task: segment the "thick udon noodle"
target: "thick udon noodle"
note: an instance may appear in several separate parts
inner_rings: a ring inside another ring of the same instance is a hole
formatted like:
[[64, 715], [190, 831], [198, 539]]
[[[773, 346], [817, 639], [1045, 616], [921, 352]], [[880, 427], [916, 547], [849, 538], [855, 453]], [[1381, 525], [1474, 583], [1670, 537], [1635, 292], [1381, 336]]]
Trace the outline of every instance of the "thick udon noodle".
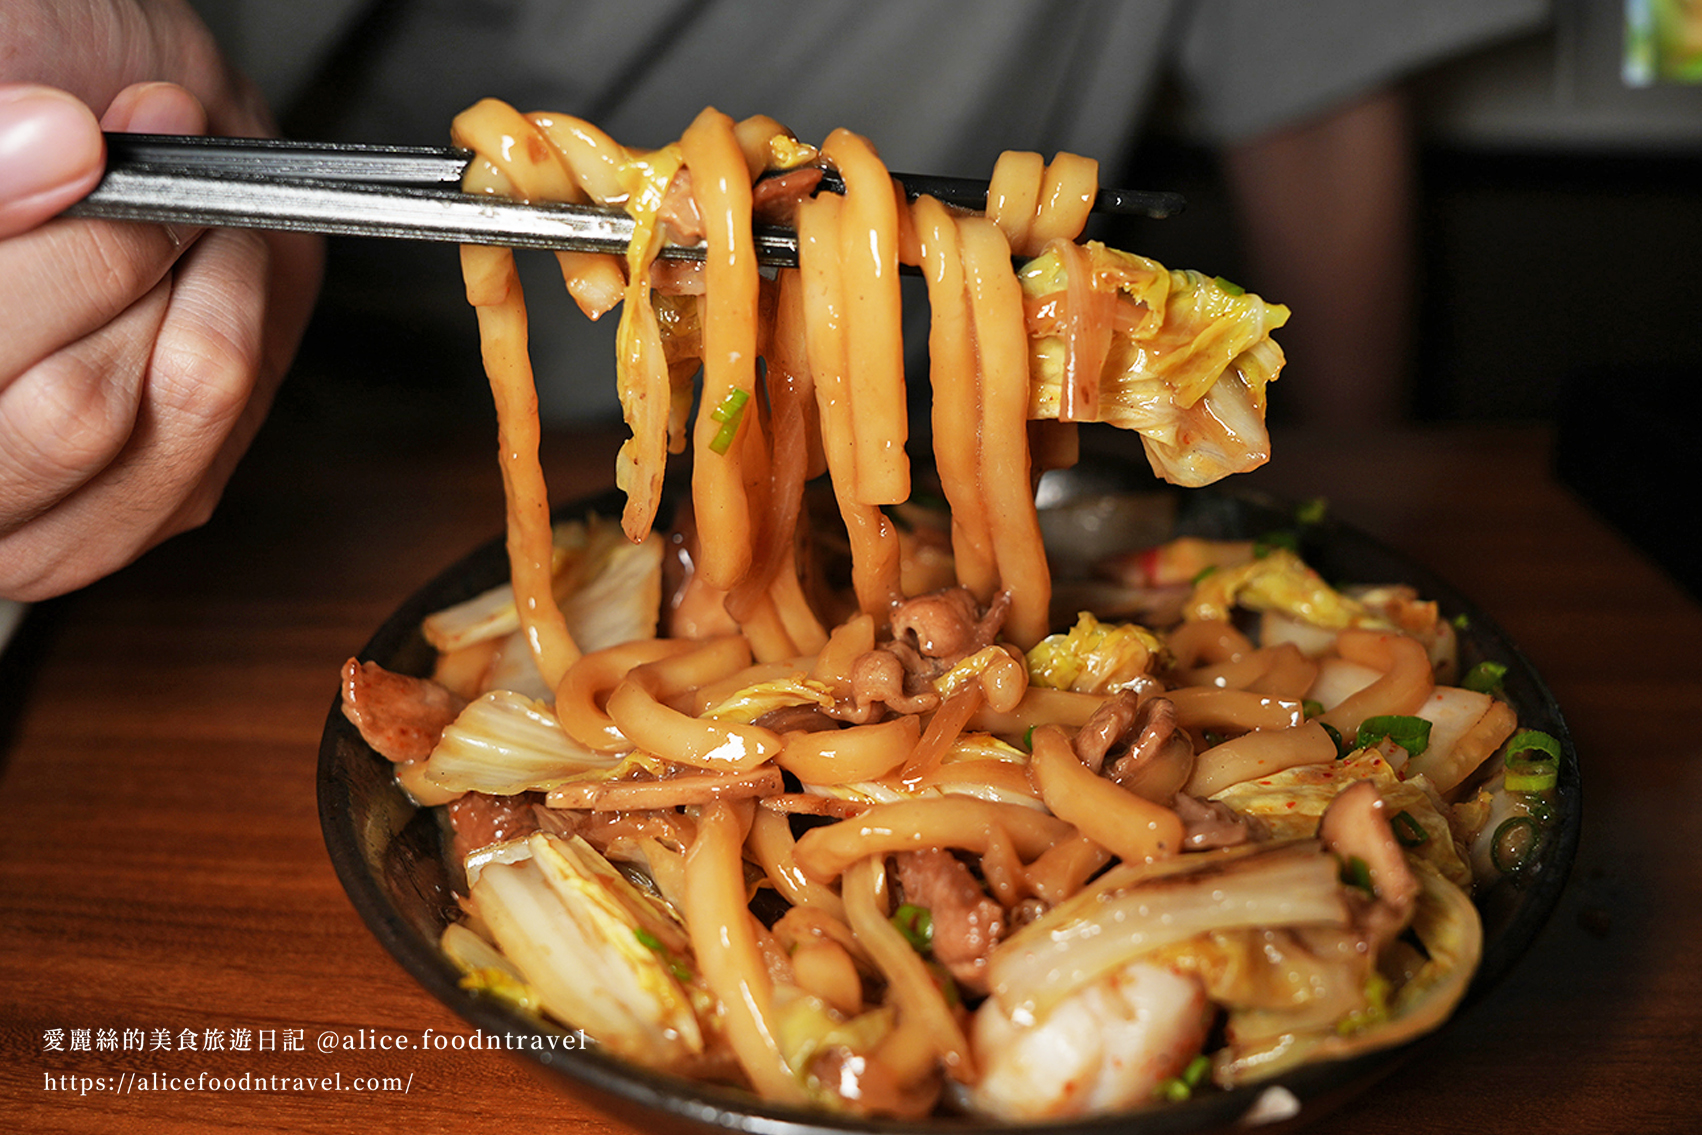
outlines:
[[[702, 112], [674, 147], [636, 156], [588, 123], [558, 115], [525, 115], [489, 99], [456, 118], [454, 140], [477, 154], [466, 187], [534, 200], [629, 204], [642, 223], [623, 273], [605, 257], [560, 254], [569, 292], [593, 316], [623, 300], [619, 341], [622, 403], [632, 436], [620, 458], [617, 481], [629, 496], [623, 525], [635, 541], [648, 532], [656, 513], [682, 366], [670, 367], [651, 295], [651, 270], [663, 235], [655, 217], [668, 183], [685, 168], [708, 251], [699, 276], [702, 384], [691, 434], [693, 508], [700, 547], [695, 566], [701, 585], [732, 596], [737, 623], [764, 658], [786, 658], [820, 645], [826, 631], [804, 601], [789, 554], [807, 469], [826, 465], [849, 534], [857, 604], [879, 618], [900, 598], [898, 536], [883, 509], [911, 496], [899, 267], [922, 267], [934, 313], [930, 342], [936, 460], [953, 519], [952, 546], [963, 583], [985, 603], [1001, 590], [1012, 595], [1007, 635], [1027, 647], [1046, 633], [1050, 583], [1031, 488], [1029, 360], [1022, 297], [1011, 263], [1055, 241], [1073, 248], [1097, 191], [1097, 163], [1068, 153], [1047, 165], [1035, 154], [1008, 154], [995, 169], [986, 217], [962, 215], [924, 197], [911, 207], [867, 140], [845, 129], [833, 132], [819, 154], [844, 180], [845, 192], [803, 198], [796, 205], [800, 265], [765, 284], [752, 238], [752, 183], [776, 158], [809, 153], [769, 118], [736, 122], [712, 109]], [[469, 298], [479, 312], [483, 352], [498, 406], [515, 578], [540, 667], [553, 686], [577, 653], [547, 597], [547, 500], [536, 460], [536, 400], [527, 356], [525, 309], [510, 249], [468, 246], [462, 253]], [[1108, 308], [1088, 327], [1070, 329], [1072, 362], [1061, 421], [1092, 420], [1096, 377], [1113, 329]], [[730, 435], [716, 414], [731, 398], [745, 407]]]
[[[618, 378], [630, 438], [618, 459], [626, 536], [643, 541], [656, 519], [667, 454], [692, 450], [692, 610], [681, 637], [638, 638], [581, 652], [558, 602], [523, 299], [510, 250], [467, 246], [462, 258], [498, 412], [515, 609], [553, 717], [588, 772], [544, 779], [520, 833], [543, 827], [514, 861], [488, 860], [471, 904], [476, 922], [524, 960], [498, 892], [533, 869], [568, 890], [607, 867], [571, 867], [583, 840], [638, 865], [656, 899], [601, 882], [601, 903], [623, 906], [661, 958], [694, 965], [655, 1005], [656, 1019], [592, 1030], [610, 1049], [650, 1065], [746, 1084], [769, 1100], [913, 1115], [934, 1109], [942, 1072], [958, 1106], [1017, 1116], [1139, 1104], [1119, 1096], [1021, 1102], [1007, 1053], [953, 997], [953, 987], [895, 926], [888, 858], [941, 848], [967, 864], [1008, 920], [1065, 913], [1095, 894], [1108, 903], [1149, 876], [1157, 886], [1220, 853], [1180, 854], [1205, 822], [1178, 809], [1236, 784], [1333, 764], [1341, 734], [1380, 714], [1413, 715], [1438, 688], [1426, 645], [1392, 626], [1403, 619], [1448, 647], [1447, 624], [1399, 606], [1333, 624], [1321, 649], [1254, 644], [1214, 611], [1185, 623], [1165, 646], [1126, 636], [1126, 669], [1047, 685], [1030, 676], [1049, 630], [1051, 583], [1032, 490], [1036, 466], [1072, 459], [1071, 423], [1097, 419], [1116, 314], [1075, 243], [1097, 190], [1092, 160], [1008, 153], [995, 168], [985, 217], [905, 198], [865, 139], [837, 130], [816, 154], [767, 118], [735, 121], [707, 109], [672, 147], [634, 154], [585, 122], [483, 102], [456, 119], [454, 141], [476, 152], [466, 187], [525, 198], [625, 205], [639, 223], [627, 261], [562, 253], [567, 290], [593, 316], [620, 306]], [[880, 684], [881, 645], [909, 633], [933, 657], [904, 586], [902, 536], [889, 509], [910, 497], [899, 267], [916, 266], [928, 284], [934, 463], [947, 502], [954, 581], [970, 596], [960, 625], [992, 630], [944, 661], [931, 685]], [[1063, 258], [1065, 363], [1056, 421], [1034, 423], [1025, 303], [1011, 260], [1052, 248]], [[752, 239], [753, 186], [765, 170], [820, 164], [840, 172], [845, 194], [794, 192], [799, 267], [759, 272]], [[806, 580], [804, 484], [825, 471], [849, 542], [854, 607], [844, 619], [819, 611]], [[388, 752], [419, 799], [441, 803], [458, 795], [443, 752], [486, 695], [459, 718], [427, 762]], [[1021, 950], [1004, 950], [986, 969], [989, 1006], [1032, 1019]], [[1162, 743], [1117, 780], [1106, 748], [1135, 719], [1155, 738], [1205, 738], [1199, 754]], [[1323, 717], [1308, 717], [1306, 699], [1335, 658], [1368, 674]], [[522, 966], [557, 1018], [584, 1025], [586, 992]], [[657, 259], [668, 228], [695, 223], [708, 250], [699, 267]], [[1409, 1013], [1428, 1028], [1459, 996], [1453, 971], [1419, 989], [1436, 1004]], [[824, 1035], [805, 1074], [794, 1042], [803, 1004]], [[748, 905], [755, 878], [788, 904], [778, 921], [759, 922]], [[1260, 1059], [1219, 1064], [1220, 1083], [1262, 1075]], [[796, 837], [789, 815], [837, 818]], [[838, 719], [792, 729], [785, 712]], [[685, 420], [699, 363], [702, 375], [696, 420]], [[1228, 848], [1227, 860], [1264, 864], [1272, 858]], [[1491, 751], [1512, 728], [1499, 718], [1485, 743]], [[1381, 749], [1354, 758], [1382, 776]], [[1204, 1031], [1171, 1042], [1197, 1054]]]

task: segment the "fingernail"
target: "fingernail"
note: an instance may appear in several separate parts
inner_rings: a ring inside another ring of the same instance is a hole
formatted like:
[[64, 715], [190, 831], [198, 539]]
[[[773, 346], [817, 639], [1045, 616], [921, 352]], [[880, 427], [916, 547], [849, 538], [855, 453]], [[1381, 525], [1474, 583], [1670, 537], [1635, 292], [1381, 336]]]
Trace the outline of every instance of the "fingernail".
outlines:
[[132, 85], [120, 92], [101, 119], [101, 127], [109, 131], [163, 134], [200, 134], [206, 130], [206, 115], [195, 96], [182, 87], [167, 82], [147, 82]]
[[0, 203], [21, 202], [86, 177], [100, 166], [102, 144], [98, 123], [87, 107], [70, 95], [49, 88], [25, 87], [0, 90]]

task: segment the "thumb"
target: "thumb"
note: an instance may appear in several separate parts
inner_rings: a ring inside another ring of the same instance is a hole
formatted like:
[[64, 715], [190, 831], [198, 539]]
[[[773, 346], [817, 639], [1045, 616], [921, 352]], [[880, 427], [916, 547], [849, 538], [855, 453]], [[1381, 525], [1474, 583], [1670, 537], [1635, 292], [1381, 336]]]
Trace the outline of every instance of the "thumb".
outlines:
[[0, 238], [10, 237], [41, 224], [87, 194], [100, 179], [104, 161], [104, 146], [98, 121], [88, 107], [68, 93], [49, 87], [30, 84], [0, 84]]

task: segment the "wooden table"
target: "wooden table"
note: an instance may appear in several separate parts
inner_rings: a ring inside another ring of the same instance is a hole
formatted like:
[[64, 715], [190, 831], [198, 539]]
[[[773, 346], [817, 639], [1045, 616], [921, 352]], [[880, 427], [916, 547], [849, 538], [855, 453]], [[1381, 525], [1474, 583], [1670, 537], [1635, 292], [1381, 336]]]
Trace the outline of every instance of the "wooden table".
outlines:
[[[419, 1049], [423, 1037], [468, 1031], [411, 980], [371, 938], [339, 888], [323, 849], [315, 807], [315, 759], [338, 668], [401, 599], [500, 525], [500, 489], [488, 431], [476, 424], [430, 434], [296, 411], [275, 415], [213, 522], [82, 593], [40, 608], [6, 659], [0, 707], [0, 1131], [206, 1131], [627, 1131], [505, 1056]], [[1297, 495], [1327, 494], [1337, 514], [1427, 562], [1492, 613], [1524, 648], [1560, 698], [1582, 754], [1587, 819], [1576, 871], [1559, 911], [1513, 976], [1445, 1038], [1376, 1090], [1316, 1125], [1318, 1133], [1691, 1131], [1702, 1112], [1701, 822], [1702, 610], [1550, 479], [1547, 432], [1530, 428], [1468, 428], [1368, 439], [1287, 439], [1253, 483]], [[558, 500], [608, 484], [617, 438], [550, 438], [547, 464]], [[201, 1075], [241, 1081], [232, 1089], [201, 1090]], [[353, 1046], [318, 1052], [323, 1033]]]

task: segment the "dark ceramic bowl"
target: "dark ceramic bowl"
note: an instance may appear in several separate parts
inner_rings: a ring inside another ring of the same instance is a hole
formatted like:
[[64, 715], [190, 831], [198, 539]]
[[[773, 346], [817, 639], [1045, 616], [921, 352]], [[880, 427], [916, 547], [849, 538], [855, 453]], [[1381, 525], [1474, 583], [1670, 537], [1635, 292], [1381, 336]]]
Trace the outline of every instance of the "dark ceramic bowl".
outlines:
[[[458, 986], [458, 972], [437, 947], [440, 931], [457, 914], [436, 814], [415, 808], [395, 784], [390, 765], [363, 742], [334, 699], [323, 734], [318, 775], [319, 812], [330, 857], [350, 899], [376, 937], [425, 988], [482, 1033], [532, 1037], [568, 1034]], [[1580, 818], [1580, 783], [1575, 751], [1554, 700], [1536, 672], [1487, 615], [1427, 570], [1350, 528], [1327, 521], [1300, 529], [1302, 553], [1327, 579], [1371, 583], [1406, 582], [1440, 604], [1447, 617], [1466, 616], [1460, 636], [1463, 666], [1489, 659], [1507, 666], [1504, 687], [1524, 726], [1548, 731], [1563, 744], [1556, 822], [1535, 863], [1515, 882], [1503, 880], [1478, 897], [1485, 928], [1485, 955], [1466, 998], [1466, 1006], [1484, 997], [1526, 950], [1558, 902], [1576, 847]], [[943, 1118], [920, 1122], [869, 1121], [774, 1105], [742, 1092], [678, 1078], [586, 1049], [557, 1048], [525, 1053], [577, 1094], [645, 1129], [681, 1126], [790, 1135], [851, 1131], [892, 1132], [1003, 1131], [1014, 1125], [969, 1118]], [[1041, 489], [1048, 546], [1097, 555], [1116, 548], [1137, 548], [1176, 533], [1242, 539], [1294, 527], [1293, 511], [1265, 499], [1222, 491], [1129, 494], [1120, 481], [1090, 474], [1051, 478]], [[1210, 1091], [1182, 1103], [1035, 1127], [1070, 1135], [1203, 1132], [1242, 1126], [1258, 1114], [1287, 1126], [1304, 1123], [1366, 1088], [1410, 1055], [1425, 1040], [1299, 1070], [1266, 1084], [1225, 1092]], [[434, 655], [419, 631], [423, 616], [485, 590], [507, 578], [506, 554], [499, 538], [465, 557], [413, 596], [381, 627], [359, 656], [409, 674], [429, 673]], [[561, 509], [558, 516], [619, 514], [621, 499], [611, 494]]]

